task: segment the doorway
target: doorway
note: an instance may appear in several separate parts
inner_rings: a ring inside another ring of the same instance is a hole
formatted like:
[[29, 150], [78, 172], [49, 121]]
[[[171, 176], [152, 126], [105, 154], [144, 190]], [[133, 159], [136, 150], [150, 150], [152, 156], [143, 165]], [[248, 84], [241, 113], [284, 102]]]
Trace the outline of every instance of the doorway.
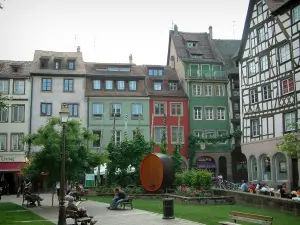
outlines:
[[293, 158], [292, 161], [292, 183], [293, 189], [298, 187], [299, 177], [298, 164], [298, 160], [295, 158]]
[[224, 180], [227, 180], [227, 161], [226, 157], [222, 156], [219, 159], [219, 175], [223, 175], [222, 176]]
[[9, 185], [8, 188], [8, 192], [4, 194], [15, 194], [16, 192], [16, 186], [14, 177], [14, 173], [4, 173], [4, 179], [8, 184]]

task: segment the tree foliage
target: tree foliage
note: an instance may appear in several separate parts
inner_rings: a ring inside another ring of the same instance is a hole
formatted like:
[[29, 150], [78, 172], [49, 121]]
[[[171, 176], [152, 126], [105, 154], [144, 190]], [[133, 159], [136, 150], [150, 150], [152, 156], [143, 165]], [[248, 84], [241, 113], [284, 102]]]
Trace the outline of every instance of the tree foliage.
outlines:
[[5, 109], [8, 107], [8, 102], [7, 104], [8, 98], [9, 97], [2, 95], [0, 92], [0, 110]]
[[[45, 126], [40, 127], [36, 133], [30, 134], [24, 137], [24, 142], [33, 146], [38, 146], [40, 150], [33, 153], [28, 164], [24, 168], [25, 175], [32, 177], [36, 177], [42, 172], [48, 173], [47, 179], [48, 183], [52, 184], [60, 180], [61, 162], [61, 152], [63, 140], [63, 132], [62, 125], [59, 118], [55, 117], [51, 117], [47, 122]], [[80, 179], [93, 168], [104, 162], [108, 154], [101, 155], [97, 153], [93, 152], [89, 149], [89, 142], [97, 138], [97, 137], [91, 134], [87, 129], [83, 128], [80, 121], [76, 120], [70, 120], [65, 125], [65, 145], [66, 167], [66, 179], [74, 181]]]
[[160, 150], [162, 154], [167, 154], [168, 151], [167, 146], [167, 138], [166, 129], [164, 129], [163, 132], [162, 139], [161, 137], [161, 142], [159, 146]]
[[277, 149], [281, 151], [291, 157], [295, 157], [300, 158], [300, 132], [299, 125], [297, 124], [292, 124], [288, 125], [290, 126], [295, 130], [283, 136], [283, 140], [278, 144], [277, 145]]
[[180, 151], [182, 147], [182, 145], [178, 144], [175, 145], [171, 158], [172, 157], [174, 168], [175, 173], [181, 173], [182, 171], [182, 166], [181, 168], [183, 161], [182, 156], [180, 152]]
[[3, 5], [2, 1], [6, 1], [4, 0], [0, 0], [0, 9], [3, 9]]

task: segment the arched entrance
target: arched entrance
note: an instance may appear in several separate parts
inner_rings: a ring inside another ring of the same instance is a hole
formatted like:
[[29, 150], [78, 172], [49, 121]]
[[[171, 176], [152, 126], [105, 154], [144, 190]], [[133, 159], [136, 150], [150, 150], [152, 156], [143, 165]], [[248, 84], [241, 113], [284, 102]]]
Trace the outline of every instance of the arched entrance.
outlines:
[[217, 175], [222, 175], [223, 179], [226, 180], [227, 180], [227, 161], [226, 157], [222, 156], [220, 157], [219, 158], [219, 174]]
[[197, 169], [207, 170], [213, 173], [214, 175], [216, 171], [216, 166], [215, 162], [213, 158], [209, 156], [201, 156], [197, 159], [196, 163]]
[[247, 161], [247, 160], [246, 156], [242, 153], [240, 149], [234, 149], [236, 150], [232, 151], [232, 173], [234, 182], [241, 182], [244, 180], [248, 180]]

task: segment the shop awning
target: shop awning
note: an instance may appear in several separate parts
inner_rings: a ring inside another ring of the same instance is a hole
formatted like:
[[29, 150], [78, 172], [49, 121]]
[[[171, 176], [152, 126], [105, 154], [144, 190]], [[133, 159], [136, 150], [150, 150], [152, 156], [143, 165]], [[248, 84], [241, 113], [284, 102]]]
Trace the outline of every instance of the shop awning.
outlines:
[[0, 162], [0, 171], [10, 171], [15, 172], [13, 171], [17, 172], [20, 171], [22, 166], [25, 163], [23, 162]]

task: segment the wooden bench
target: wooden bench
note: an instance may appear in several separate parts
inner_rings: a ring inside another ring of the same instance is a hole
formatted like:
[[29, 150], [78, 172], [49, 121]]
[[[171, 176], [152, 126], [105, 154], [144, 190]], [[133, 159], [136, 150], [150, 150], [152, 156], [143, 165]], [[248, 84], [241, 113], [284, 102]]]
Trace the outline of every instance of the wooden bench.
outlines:
[[273, 217], [265, 216], [261, 215], [251, 214], [241, 212], [231, 211], [229, 216], [233, 221], [234, 219], [234, 223], [228, 222], [219, 222], [220, 224], [225, 225], [240, 225], [235, 222], [239, 221], [242, 221], [256, 224], [267, 225], [272, 225]]
[[77, 212], [77, 211], [66, 209], [66, 218], [69, 218], [74, 219], [74, 224], [77, 225], [79, 224], [77, 223], [86, 224], [90, 223], [91, 219], [92, 218], [87, 217], [83, 217], [79, 218], [79, 216]]
[[78, 195], [79, 199], [77, 200], [82, 201], [83, 201], [83, 199], [84, 197], [85, 199], [84, 200], [89, 200], [88, 199], [88, 191], [86, 188], [85, 190], [78, 193]]
[[121, 201], [120, 206], [124, 208], [122, 209], [125, 210], [126, 205], [130, 206], [132, 210], [133, 208], [133, 198], [132, 197], [128, 197], [125, 201], [124, 199], [124, 202], [122, 202]]

